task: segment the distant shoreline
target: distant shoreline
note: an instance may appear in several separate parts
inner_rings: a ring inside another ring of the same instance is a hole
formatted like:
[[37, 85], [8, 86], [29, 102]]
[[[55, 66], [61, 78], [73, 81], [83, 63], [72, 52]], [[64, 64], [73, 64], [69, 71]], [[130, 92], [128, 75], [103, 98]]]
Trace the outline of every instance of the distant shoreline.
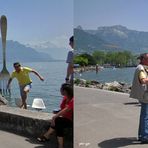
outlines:
[[[96, 66], [94, 65], [89, 65], [91, 66], [78, 67], [74, 68], [74, 72], [76, 73], [80, 73], [88, 71], [96, 71]], [[137, 66], [132, 66], [120, 67], [110, 66], [108, 67], [98, 66], [98, 73], [101, 69], [102, 70], [105, 68], [110, 68], [114, 69], [119, 68], [130, 68], [135, 67]]]
[[89, 80], [81, 79], [76, 78], [75, 80], [74, 78], [74, 85], [76, 86], [83, 87], [94, 88], [106, 90], [114, 91], [118, 92], [127, 93], [129, 94], [131, 90], [131, 85], [127, 84], [128, 83], [114, 81], [109, 83], [101, 83], [97, 81], [93, 80]]

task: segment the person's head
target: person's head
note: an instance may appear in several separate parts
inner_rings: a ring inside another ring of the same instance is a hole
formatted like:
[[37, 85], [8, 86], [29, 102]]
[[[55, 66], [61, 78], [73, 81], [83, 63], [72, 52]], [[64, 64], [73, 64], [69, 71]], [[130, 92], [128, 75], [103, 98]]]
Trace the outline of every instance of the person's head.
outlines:
[[148, 67], [148, 53], [144, 53], [140, 55], [137, 59], [141, 60], [140, 61], [140, 64], [145, 65], [147, 65]]
[[65, 83], [61, 85], [61, 89], [60, 90], [62, 95], [68, 97], [66, 98], [72, 99], [73, 97], [73, 86], [71, 84]]
[[13, 66], [17, 73], [18, 72], [21, 70], [21, 64], [19, 62], [15, 62], [13, 65]]
[[72, 47], [70, 48], [74, 48], [74, 36], [71, 36], [69, 40], [69, 45]]

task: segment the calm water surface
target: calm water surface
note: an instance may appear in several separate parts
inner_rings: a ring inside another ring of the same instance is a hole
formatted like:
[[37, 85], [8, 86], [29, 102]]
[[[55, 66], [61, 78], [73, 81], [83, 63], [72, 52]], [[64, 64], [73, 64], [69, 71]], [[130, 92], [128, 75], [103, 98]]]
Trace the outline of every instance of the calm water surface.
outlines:
[[132, 83], [133, 75], [134, 75], [135, 67], [131, 67], [133, 68], [114, 68], [116, 69], [110, 68], [105, 68], [100, 71], [96, 74], [96, 72], [94, 71], [83, 72], [82, 74], [75, 74], [75, 78], [80, 78], [88, 80], [95, 80], [103, 83], [106, 82], [111, 82], [115, 81], [124, 82], [130, 84]]
[[[63, 82], [64, 84], [65, 79], [66, 71], [67, 64], [63, 61], [64, 62], [42, 62], [26, 63], [22, 63], [22, 66], [27, 66], [33, 68], [37, 71], [43, 76], [45, 80], [44, 82], [40, 81], [36, 75], [32, 74], [30, 74], [31, 78], [33, 82], [32, 84], [32, 88], [30, 92], [28, 97], [27, 104], [31, 106], [28, 109], [32, 109], [31, 107], [32, 103], [34, 98], [42, 98], [45, 104], [46, 108], [46, 109], [42, 111], [48, 112], [52, 112], [52, 110], [59, 107], [59, 104], [62, 98], [61, 94], [60, 93], [60, 87]], [[11, 99], [9, 99], [11, 106], [15, 106], [15, 98], [20, 98], [20, 96], [19, 87], [17, 82], [16, 79], [14, 79], [11, 84], [11, 90], [12, 96], [11, 94]], [[8, 69], [10, 73], [13, 71], [12, 63], [8, 63], [7, 66]], [[3, 66], [1, 65], [0, 65], [1, 67]]]
[[[30, 74], [32, 81], [33, 81], [31, 90], [28, 97], [27, 104], [31, 106], [27, 109], [33, 110], [32, 109], [31, 107], [34, 98], [42, 98], [45, 104], [46, 108], [46, 109], [42, 111], [47, 112], [52, 112], [53, 109], [58, 108], [61, 101], [62, 97], [60, 93], [60, 87], [63, 82], [64, 84], [65, 79], [66, 71], [67, 64], [63, 61], [64, 62], [38, 62], [26, 63], [22, 63], [23, 66], [27, 66], [33, 68], [39, 72], [45, 79], [44, 83], [37, 78], [34, 74]], [[79, 73], [75, 74], [75, 78], [80, 78], [88, 80], [95, 80], [103, 83], [106, 82], [112, 82], [114, 81], [125, 82], [131, 85], [133, 77], [135, 69], [136, 68], [118, 68], [114, 69], [110, 68], [104, 68], [104, 69], [98, 72], [98, 74], [94, 71], [83, 72], [81, 75]], [[9, 99], [11, 107], [12, 106], [16, 106], [15, 103], [15, 98], [20, 98], [20, 96], [19, 87], [16, 79], [14, 79], [11, 84], [11, 92], [12, 94], [10, 99]], [[13, 69], [12, 63], [7, 63], [7, 67], [10, 73], [14, 70]], [[0, 65], [1, 68], [3, 66], [1, 65]]]

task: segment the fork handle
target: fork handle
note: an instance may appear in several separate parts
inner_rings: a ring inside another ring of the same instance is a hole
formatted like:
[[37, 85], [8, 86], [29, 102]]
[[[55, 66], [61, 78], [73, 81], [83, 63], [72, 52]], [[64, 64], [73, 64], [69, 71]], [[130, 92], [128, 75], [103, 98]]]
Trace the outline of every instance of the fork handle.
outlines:
[[7, 20], [6, 16], [2, 15], [1, 18], [0, 22], [1, 24], [1, 32], [2, 40], [3, 54], [3, 67], [6, 67], [6, 43], [7, 29]]

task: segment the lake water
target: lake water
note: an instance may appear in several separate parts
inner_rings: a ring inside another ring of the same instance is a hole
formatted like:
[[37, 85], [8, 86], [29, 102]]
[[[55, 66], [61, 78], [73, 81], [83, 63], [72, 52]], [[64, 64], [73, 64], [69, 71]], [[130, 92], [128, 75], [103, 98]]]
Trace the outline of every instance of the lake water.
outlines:
[[112, 81], [124, 82], [130, 84], [132, 83], [134, 73], [135, 69], [135, 67], [133, 67], [131, 68], [105, 68], [100, 71], [96, 74], [96, 72], [94, 71], [90, 71], [84, 72], [81, 74], [75, 74], [75, 78], [79, 78], [89, 80], [94, 80], [98, 81], [102, 83], [107, 82], [114, 82]]
[[[32, 87], [27, 100], [27, 104], [31, 106], [27, 109], [31, 109], [32, 103], [34, 98], [42, 98], [45, 104], [46, 108], [46, 109], [42, 111], [47, 112], [52, 112], [53, 109], [58, 108], [61, 101], [62, 97], [60, 93], [60, 88], [61, 84], [65, 82], [66, 69], [67, 65], [64, 61], [62, 62], [42, 62], [26, 63], [22, 63], [22, 66], [27, 66], [32, 68], [39, 72], [44, 78], [45, 80], [44, 82], [40, 81], [37, 76], [31, 73], [30, 75], [33, 82], [32, 85]], [[19, 87], [16, 79], [14, 79], [11, 84], [11, 98], [9, 99], [11, 106], [15, 106], [15, 98], [20, 98], [20, 96]], [[7, 66], [7, 68], [11, 74], [12, 70], [13, 71], [12, 63], [8, 63]], [[3, 66], [1, 65], [0, 65], [1, 67]]]
[[[32, 106], [33, 99], [36, 98], [42, 98], [45, 104], [46, 108], [43, 112], [52, 112], [53, 109], [58, 108], [61, 101], [62, 97], [60, 93], [60, 88], [61, 84], [65, 82], [66, 69], [67, 65], [64, 61], [62, 62], [38, 62], [26, 63], [22, 63], [22, 66], [27, 66], [33, 68], [39, 72], [45, 79], [44, 83], [37, 78], [34, 74], [30, 74], [31, 78], [33, 82], [32, 84], [32, 88], [28, 96], [27, 103], [30, 107], [27, 108], [31, 110], [32, 110], [31, 106]], [[98, 72], [98, 74], [97, 75], [95, 71], [90, 71], [82, 73], [81, 77], [79, 73], [75, 74], [75, 78], [80, 78], [88, 80], [95, 80], [103, 83], [106, 82], [112, 82], [114, 81], [125, 82], [131, 85], [133, 77], [135, 69], [136, 68], [118, 68], [114, 69], [110, 68], [104, 68], [104, 69]], [[16, 79], [14, 79], [11, 84], [11, 98], [9, 99], [10, 103], [11, 106], [15, 106], [16, 108], [15, 102], [15, 98], [20, 98], [20, 96], [19, 87]], [[7, 69], [8, 69], [10, 73], [14, 70], [13, 69], [12, 63], [8, 63], [7, 65]], [[2, 66], [0, 63], [0, 67], [2, 68]]]

